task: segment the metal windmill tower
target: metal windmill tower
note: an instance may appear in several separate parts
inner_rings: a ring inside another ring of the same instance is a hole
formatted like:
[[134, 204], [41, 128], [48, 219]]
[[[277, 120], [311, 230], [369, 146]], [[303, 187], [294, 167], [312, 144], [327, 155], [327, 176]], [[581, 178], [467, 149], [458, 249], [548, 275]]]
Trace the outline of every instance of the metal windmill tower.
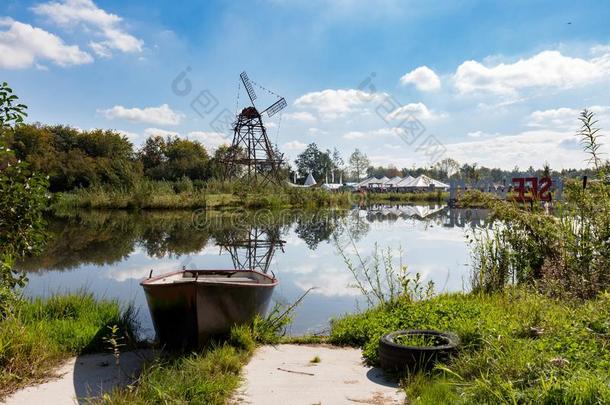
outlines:
[[262, 88], [279, 99], [261, 112], [256, 108], [254, 101], [258, 98], [252, 84], [245, 71], [240, 74], [240, 79], [248, 95], [251, 105], [241, 110], [237, 117], [233, 127], [234, 132], [231, 150], [227, 163], [227, 174], [241, 176], [251, 183], [280, 182], [279, 170], [284, 158], [275, 152], [268, 137], [267, 132], [262, 120], [262, 115], [266, 113], [268, 117], [271, 117], [286, 107], [287, 103], [284, 98], [266, 89]]

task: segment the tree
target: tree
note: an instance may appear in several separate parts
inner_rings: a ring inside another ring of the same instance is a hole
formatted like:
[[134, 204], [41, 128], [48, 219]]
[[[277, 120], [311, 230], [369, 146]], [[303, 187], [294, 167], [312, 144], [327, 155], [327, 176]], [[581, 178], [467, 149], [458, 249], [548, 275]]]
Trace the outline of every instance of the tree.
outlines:
[[302, 153], [297, 156], [295, 163], [298, 172], [301, 177], [304, 177], [311, 173], [317, 181], [324, 179], [330, 172], [333, 168], [333, 163], [329, 153], [320, 151], [315, 143], [310, 143]]
[[5, 82], [0, 87], [0, 269], [0, 317], [5, 316], [7, 312], [11, 310], [10, 305], [15, 298], [13, 290], [16, 286], [24, 286], [27, 277], [21, 272], [15, 272], [13, 268], [14, 262], [30, 254], [40, 248], [44, 239], [44, 231], [43, 210], [46, 205], [46, 190], [47, 182], [45, 178], [31, 172], [28, 164], [17, 159], [14, 153], [8, 146], [8, 140], [15, 127], [21, 125], [25, 116], [26, 105], [14, 103], [18, 99]]
[[362, 153], [359, 149], [355, 149], [355, 150], [351, 155], [349, 159], [349, 164], [353, 174], [357, 179], [360, 182], [362, 175], [366, 174], [366, 171], [370, 164], [370, 162], [366, 154]]
[[146, 176], [156, 180], [166, 180], [175, 181], [187, 177], [193, 180], [204, 180], [210, 177], [212, 170], [210, 163], [210, 159], [206, 149], [200, 142], [183, 139], [176, 137], [168, 137], [165, 139], [158, 137], [152, 137], [147, 140], [145, 144], [139, 152], [138, 157], [144, 168]]
[[454, 159], [450, 158], [446, 158], [436, 163], [435, 167], [439, 172], [439, 177], [441, 177], [441, 180], [446, 180], [450, 178], [455, 173], [459, 172], [460, 166], [458, 162]]

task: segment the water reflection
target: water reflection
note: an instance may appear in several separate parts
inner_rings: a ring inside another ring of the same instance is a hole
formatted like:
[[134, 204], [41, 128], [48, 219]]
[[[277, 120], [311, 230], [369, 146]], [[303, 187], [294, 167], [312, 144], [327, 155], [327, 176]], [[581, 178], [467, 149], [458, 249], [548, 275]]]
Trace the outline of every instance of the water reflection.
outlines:
[[346, 210], [263, 212], [220, 213], [216, 212], [81, 212], [70, 218], [49, 219], [51, 239], [41, 256], [20, 263], [19, 267], [27, 271], [30, 282], [26, 291], [29, 295], [41, 295], [85, 287], [98, 295], [132, 301], [143, 309], [140, 314], [144, 328], [151, 330], [143, 295], [138, 283], [152, 270], [157, 274], [182, 268], [254, 268], [264, 272], [273, 272], [281, 281], [273, 299], [291, 302], [310, 287], [318, 287], [298, 310], [292, 332], [296, 334], [324, 329], [330, 318], [356, 309], [358, 291], [348, 286], [353, 282], [332, 241], [347, 236], [354, 240], [359, 254], [370, 255], [374, 244], [403, 249], [410, 269], [435, 282], [439, 291], [460, 290], [467, 284], [469, 256], [462, 228], [487, 226], [487, 212], [483, 210], [450, 209], [443, 206], [430, 205], [426, 206], [374, 206], [367, 209]]

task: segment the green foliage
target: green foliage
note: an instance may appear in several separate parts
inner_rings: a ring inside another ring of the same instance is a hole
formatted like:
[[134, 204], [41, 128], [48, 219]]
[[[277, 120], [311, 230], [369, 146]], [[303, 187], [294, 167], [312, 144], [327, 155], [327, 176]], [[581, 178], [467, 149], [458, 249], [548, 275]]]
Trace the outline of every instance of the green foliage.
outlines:
[[83, 131], [65, 126], [44, 126], [37, 124], [18, 126], [12, 135], [11, 144], [19, 158], [29, 163], [33, 170], [46, 174], [49, 178], [51, 191], [65, 191], [80, 187], [88, 187], [93, 185], [104, 184], [114, 187], [130, 186], [135, 180], [141, 176], [141, 164], [133, 159], [132, 145], [125, 136], [110, 130], [99, 130]]
[[97, 301], [91, 294], [81, 293], [64, 296], [54, 296], [46, 300], [38, 299], [31, 301], [19, 300], [13, 313], [0, 321], [0, 397], [16, 389], [48, 377], [60, 361], [66, 357], [83, 353], [105, 351], [105, 340], [111, 337], [110, 326], [116, 325], [115, 338], [134, 344], [136, 329], [135, 315], [132, 306], [122, 310], [116, 301]]
[[593, 114], [584, 110], [581, 117], [584, 126], [580, 134], [597, 172], [598, 180], [589, 182], [586, 188], [579, 182], [567, 182], [565, 189], [565, 202], [556, 202], [555, 213], [548, 213], [537, 201], [529, 207], [522, 207], [515, 203], [489, 198], [485, 204], [493, 209], [492, 225], [490, 229], [474, 230], [472, 236], [474, 266], [473, 289], [489, 292], [500, 290], [510, 283], [534, 285], [552, 294], [582, 298], [590, 298], [610, 289], [610, 190], [605, 183], [605, 172], [599, 156], [599, 136]]
[[319, 150], [315, 143], [310, 143], [302, 153], [297, 156], [295, 163], [298, 172], [301, 177], [306, 177], [310, 172], [316, 180], [316, 181], [321, 182], [326, 176], [331, 174], [332, 171], [338, 169], [331, 156], [331, 151], [327, 150], [326, 152]]
[[27, 115], [26, 111], [27, 106], [23, 104], [17, 103], [18, 96], [14, 95], [12, 88], [11, 89], [5, 81], [0, 86], [0, 131], [6, 128], [11, 128], [14, 126], [22, 124], [24, 119]]
[[14, 271], [13, 266], [15, 261], [36, 252], [40, 247], [44, 239], [42, 212], [46, 204], [46, 191], [47, 183], [46, 179], [33, 173], [28, 164], [17, 159], [13, 150], [9, 148], [9, 137], [14, 131], [19, 129], [25, 115], [26, 106], [22, 104], [16, 104], [17, 96], [13, 95], [7, 84], [3, 83], [0, 87], [0, 319], [9, 314], [17, 301], [13, 291], [15, 287], [24, 285], [26, 280], [25, 274]]
[[187, 177], [191, 180], [202, 180], [210, 177], [211, 171], [208, 153], [203, 145], [196, 141], [192, 141], [175, 137], [168, 137], [165, 139], [159, 136], [154, 136], [147, 139], [146, 143], [138, 153], [138, 156], [143, 165], [146, 176], [154, 180], [162, 180], [175, 181]]
[[55, 195], [51, 205], [52, 210], [58, 213], [63, 213], [79, 208], [114, 209], [177, 209], [200, 208], [216, 209], [225, 208], [273, 209], [286, 208], [314, 208], [339, 206], [348, 208], [352, 203], [352, 194], [347, 192], [339, 193], [332, 193], [322, 189], [306, 189], [272, 185], [260, 186], [247, 185], [239, 181], [228, 181], [214, 180], [198, 184], [187, 177], [182, 177], [176, 182], [165, 181], [137, 180], [129, 187], [94, 186]]
[[368, 362], [376, 364], [379, 338], [386, 333], [401, 329], [433, 329], [458, 333], [462, 343], [459, 355], [445, 364], [440, 364], [429, 374], [408, 375], [403, 382], [412, 403], [606, 403], [610, 398], [610, 353], [607, 349], [610, 326], [610, 294], [604, 294], [591, 301], [568, 301], [550, 298], [535, 291], [511, 288], [503, 292], [488, 295], [470, 294], [443, 295], [417, 302], [403, 300], [392, 306], [380, 306], [359, 314], [332, 321], [330, 343], [363, 347], [363, 355]]

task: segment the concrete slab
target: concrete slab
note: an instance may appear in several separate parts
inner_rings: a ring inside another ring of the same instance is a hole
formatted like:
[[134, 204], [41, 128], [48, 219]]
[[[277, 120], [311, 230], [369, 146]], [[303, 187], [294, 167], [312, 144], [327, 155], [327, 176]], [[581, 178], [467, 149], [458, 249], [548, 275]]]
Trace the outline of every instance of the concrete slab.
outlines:
[[105, 393], [111, 391], [114, 387], [128, 385], [138, 376], [144, 361], [152, 356], [151, 352], [147, 351], [138, 352], [126, 352], [121, 354], [120, 367], [116, 366], [114, 357], [110, 354], [96, 354], [80, 356], [70, 359], [63, 364], [57, 372], [57, 377], [38, 385], [27, 387], [15, 393], [7, 398], [4, 403], [8, 405], [28, 405], [32, 404], [61, 405], [87, 403], [86, 398], [100, 397]]
[[[327, 345], [277, 345], [258, 348], [250, 363], [244, 369], [244, 383], [233, 398], [233, 403], [260, 405], [274, 404], [291, 405], [307, 405], [318, 404], [322, 405], [359, 404], [388, 405], [404, 404], [406, 400], [404, 391], [399, 388], [396, 382], [387, 380], [381, 370], [365, 366], [362, 361], [360, 349], [340, 348]], [[320, 360], [319, 364], [310, 362], [317, 356]]]

